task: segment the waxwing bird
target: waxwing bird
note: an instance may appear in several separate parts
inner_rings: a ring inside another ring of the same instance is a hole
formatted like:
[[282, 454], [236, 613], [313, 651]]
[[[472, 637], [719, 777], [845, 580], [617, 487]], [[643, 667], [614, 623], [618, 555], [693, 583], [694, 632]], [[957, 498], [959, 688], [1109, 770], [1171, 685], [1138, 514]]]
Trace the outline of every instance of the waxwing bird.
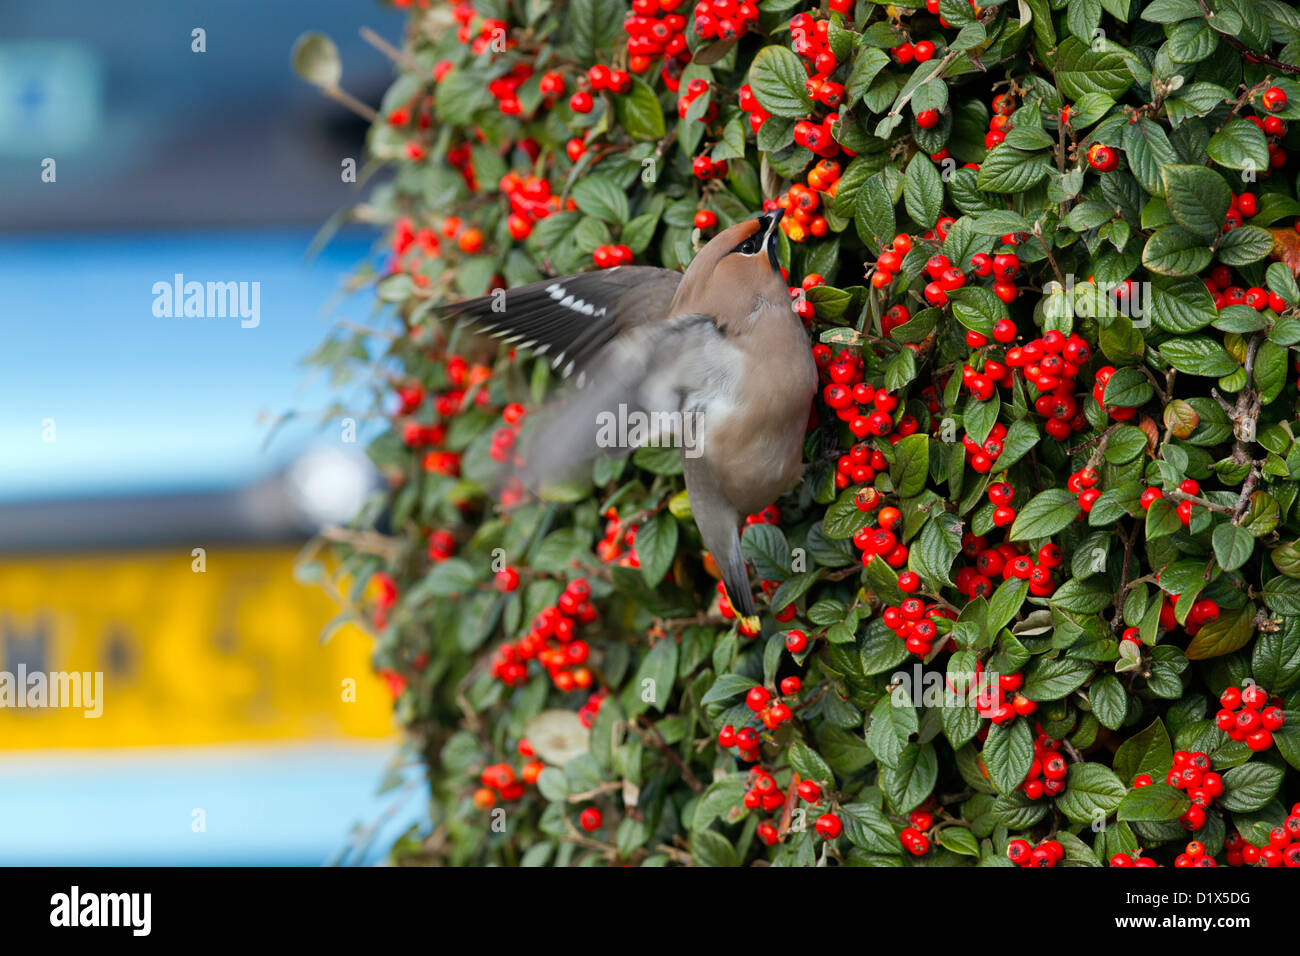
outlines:
[[779, 210], [731, 226], [706, 243], [683, 274], [665, 269], [629, 266], [536, 282], [496, 295], [444, 306], [442, 315], [467, 321], [482, 331], [545, 357], [568, 384], [564, 397], [546, 413], [524, 450], [525, 476], [534, 487], [608, 450], [610, 416], [639, 414], [659, 426], [614, 450], [625, 452], [639, 444], [680, 444], [686, 485], [696, 525], [720, 569], [731, 601], [750, 626], [758, 627], [738, 530], [743, 516], [763, 509], [802, 477], [802, 442], [818, 378], [807, 335], [795, 311], [776, 258]]

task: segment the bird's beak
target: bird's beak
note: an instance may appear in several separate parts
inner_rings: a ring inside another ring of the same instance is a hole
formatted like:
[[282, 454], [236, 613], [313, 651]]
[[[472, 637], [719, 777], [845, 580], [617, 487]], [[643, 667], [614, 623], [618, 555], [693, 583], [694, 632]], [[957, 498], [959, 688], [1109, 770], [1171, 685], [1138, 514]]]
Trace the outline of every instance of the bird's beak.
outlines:
[[760, 217], [758, 221], [764, 236], [764, 245], [767, 250], [769, 260], [773, 270], [779, 272], [780, 268], [777, 256], [778, 236], [778, 226], [784, 215], [784, 209], [778, 208]]

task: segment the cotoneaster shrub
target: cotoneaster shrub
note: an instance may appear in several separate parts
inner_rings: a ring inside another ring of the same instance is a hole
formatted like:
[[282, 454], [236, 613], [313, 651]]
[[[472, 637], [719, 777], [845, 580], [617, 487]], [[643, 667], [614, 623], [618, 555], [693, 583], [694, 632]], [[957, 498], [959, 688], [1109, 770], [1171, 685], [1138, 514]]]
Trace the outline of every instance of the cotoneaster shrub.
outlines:
[[[394, 175], [371, 191], [357, 216], [388, 228], [376, 270], [377, 331], [339, 333], [315, 358], [345, 374], [369, 374], [388, 429], [369, 449], [390, 490], [329, 546], [352, 613], [372, 627], [399, 718], [427, 766], [434, 828], [393, 848], [400, 862], [899, 865], [1300, 864], [1300, 574], [1296, 362], [1300, 328], [1294, 119], [1300, 117], [1300, 11], [1276, 0], [1030, 0], [982, 5], [710, 0], [483, 0], [455, 5], [414, 2], [393, 82], [370, 132], [369, 152]], [[594, 463], [589, 481], [539, 503], [509, 478], [518, 438], [553, 383], [546, 361], [438, 323], [433, 305], [556, 274], [634, 262], [681, 268], [714, 231], [775, 204], [786, 208], [782, 254], [824, 383], [806, 439], [807, 480], [749, 521], [743, 540], [764, 615], [761, 635], [739, 631], [693, 523], [676, 450], [648, 448]], [[297, 50], [299, 70], [341, 99], [329, 41], [311, 36]]]

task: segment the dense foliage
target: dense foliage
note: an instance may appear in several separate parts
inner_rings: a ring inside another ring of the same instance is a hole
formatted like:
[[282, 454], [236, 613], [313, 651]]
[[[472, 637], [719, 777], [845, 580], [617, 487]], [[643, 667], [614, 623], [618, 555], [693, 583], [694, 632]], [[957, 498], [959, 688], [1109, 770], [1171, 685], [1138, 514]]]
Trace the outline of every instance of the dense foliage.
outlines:
[[[1278, 0], [933, 0], [925, 7], [831, 0], [828, 8], [794, 0], [482, 0], [413, 3], [395, 78], [369, 134], [372, 159], [393, 171], [357, 212], [389, 229], [375, 283], [378, 331], [339, 331], [315, 360], [371, 377], [388, 428], [369, 450], [391, 487], [348, 532], [331, 536], [332, 574], [352, 583], [348, 608], [376, 631], [376, 658], [429, 774], [433, 833], [410, 833], [393, 850], [405, 862], [949, 865], [1196, 863], [1299, 865], [1300, 727], [1300, 471], [1293, 348], [1300, 348], [1295, 119], [1300, 116], [1300, 11]], [[698, 540], [676, 450], [651, 447], [594, 463], [588, 481], [536, 501], [510, 479], [513, 454], [553, 382], [547, 361], [437, 322], [435, 304], [555, 275], [632, 261], [680, 269], [715, 231], [776, 204], [786, 208], [780, 251], [822, 375], [801, 485], [748, 522], [743, 539], [763, 615], [762, 633], [742, 633]], [[327, 40], [307, 37], [295, 55], [302, 74], [337, 95], [338, 69]]]

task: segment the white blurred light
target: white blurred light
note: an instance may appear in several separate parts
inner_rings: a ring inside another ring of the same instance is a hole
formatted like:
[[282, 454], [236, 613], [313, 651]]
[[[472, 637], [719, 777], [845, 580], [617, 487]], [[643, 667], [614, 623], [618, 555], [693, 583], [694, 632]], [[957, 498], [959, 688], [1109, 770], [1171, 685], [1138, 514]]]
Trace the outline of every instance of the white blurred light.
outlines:
[[285, 479], [288, 493], [298, 511], [315, 526], [348, 522], [358, 514], [375, 480], [375, 473], [368, 459], [361, 452], [350, 453], [336, 447], [322, 446], [307, 451], [290, 466]]

